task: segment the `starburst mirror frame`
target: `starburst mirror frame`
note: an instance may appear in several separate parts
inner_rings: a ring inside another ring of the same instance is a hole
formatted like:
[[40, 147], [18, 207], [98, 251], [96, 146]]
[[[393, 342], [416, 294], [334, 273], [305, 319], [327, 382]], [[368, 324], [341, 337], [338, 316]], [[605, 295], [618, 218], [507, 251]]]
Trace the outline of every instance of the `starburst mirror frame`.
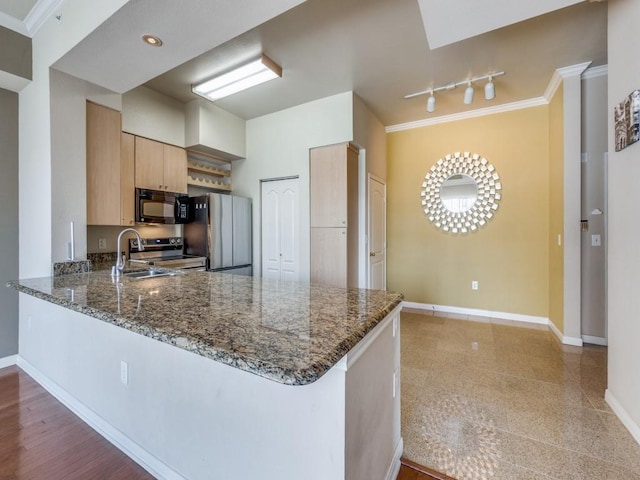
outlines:
[[[454, 234], [463, 234], [474, 231], [483, 226], [494, 216], [501, 198], [502, 187], [499, 176], [491, 163], [477, 153], [457, 152], [438, 160], [425, 176], [421, 193], [423, 210], [428, 219], [438, 228]], [[478, 195], [472, 205], [463, 211], [456, 212], [446, 206], [441, 196], [443, 185], [449, 178], [462, 175], [467, 176], [474, 180]]]

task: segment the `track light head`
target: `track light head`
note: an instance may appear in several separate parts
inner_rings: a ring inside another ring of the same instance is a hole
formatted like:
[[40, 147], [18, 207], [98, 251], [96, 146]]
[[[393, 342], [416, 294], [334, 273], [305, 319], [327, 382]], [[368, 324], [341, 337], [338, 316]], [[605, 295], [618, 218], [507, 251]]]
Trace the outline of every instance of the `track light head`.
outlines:
[[487, 83], [484, 88], [485, 95], [485, 99], [487, 100], [491, 100], [495, 98], [495, 87], [492, 81], [492, 77], [490, 76]]
[[431, 91], [427, 101], [427, 112], [431, 113], [435, 111], [436, 100], [432, 90]]
[[463, 102], [468, 105], [472, 103], [473, 102], [474, 94], [474, 89], [472, 86], [470, 81], [469, 80], [467, 88], [465, 89]]

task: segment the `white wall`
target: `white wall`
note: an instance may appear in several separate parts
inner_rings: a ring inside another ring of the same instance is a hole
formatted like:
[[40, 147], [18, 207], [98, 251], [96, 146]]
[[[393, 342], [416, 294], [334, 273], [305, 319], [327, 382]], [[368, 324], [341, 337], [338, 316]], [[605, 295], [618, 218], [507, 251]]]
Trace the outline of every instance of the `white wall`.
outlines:
[[5, 282], [18, 279], [18, 255], [19, 251], [18, 240], [18, 94], [0, 88], [0, 153], [0, 167], [1, 171], [0, 178], [0, 365], [3, 358], [18, 353], [18, 293], [12, 289], [4, 288]]
[[387, 138], [384, 126], [359, 96], [353, 94], [353, 102], [354, 142], [361, 147], [359, 167], [359, 200], [360, 204], [359, 215], [359, 286], [364, 289], [368, 284], [369, 251], [368, 242], [368, 174], [372, 174], [386, 182], [387, 174]]
[[354, 136], [353, 141], [362, 148], [366, 149], [366, 159], [367, 173], [370, 173], [384, 180], [387, 178], [387, 140], [385, 127], [359, 96], [353, 94], [353, 126]]
[[51, 249], [53, 262], [65, 261], [68, 257], [67, 245], [70, 241], [70, 222], [74, 221], [75, 259], [86, 259], [87, 248], [86, 227], [86, 99], [120, 111], [122, 106], [120, 95], [53, 69], [50, 70], [51, 121], [52, 209], [51, 225], [52, 245]]
[[137, 135], [181, 147], [185, 147], [185, 117], [184, 104], [174, 99], [143, 86], [140, 86], [122, 95], [122, 127], [124, 131]]
[[58, 9], [64, 20], [64, 24], [59, 23], [54, 16], [48, 19], [32, 40], [33, 50], [33, 81], [19, 93], [19, 148], [20, 160], [19, 169], [20, 277], [24, 278], [49, 275], [51, 271], [52, 255], [52, 173], [50, 96], [49, 85], [49, 66], [69, 50], [124, 4], [127, 0], [106, 0], [99, 2], [87, 2], [83, 0], [68, 0]]
[[246, 158], [246, 121], [218, 107], [209, 101], [201, 99], [197, 99], [185, 104], [186, 122], [186, 146], [198, 149], [204, 146], [204, 151], [230, 159]]
[[247, 159], [234, 161], [232, 173], [232, 186], [234, 194], [251, 197], [253, 202], [253, 253], [254, 275], [261, 276], [261, 261], [260, 248], [261, 242], [260, 219], [261, 212], [260, 179], [299, 175], [300, 179], [299, 205], [300, 217], [300, 280], [309, 281], [310, 256], [309, 223], [309, 148], [349, 141], [353, 140], [353, 101], [351, 92], [346, 92], [247, 121]]
[[634, 90], [640, 88], [640, 57], [633, 53], [635, 45], [632, 39], [637, 38], [637, 21], [640, 16], [640, 3], [636, 0], [616, 0], [608, 3], [608, 113], [609, 164], [608, 179], [609, 211], [608, 289], [609, 345], [607, 401], [640, 443], [640, 377], [637, 372], [640, 361], [640, 298], [640, 254], [637, 192], [640, 181], [640, 141], [619, 152], [614, 151], [613, 106], [622, 101]]
[[[606, 338], [605, 321], [606, 316], [605, 291], [606, 287], [605, 276], [605, 251], [607, 244], [605, 225], [605, 206], [604, 189], [605, 175], [604, 156], [607, 151], [607, 77], [605, 72], [603, 75], [582, 80], [582, 151], [586, 156], [586, 162], [582, 162], [582, 199], [581, 218], [589, 220], [589, 232], [582, 233], [581, 306], [581, 315], [582, 335], [602, 339]], [[596, 234], [601, 236], [601, 246], [592, 246], [591, 237]], [[596, 208], [602, 211], [603, 215], [592, 215], [591, 212]]]

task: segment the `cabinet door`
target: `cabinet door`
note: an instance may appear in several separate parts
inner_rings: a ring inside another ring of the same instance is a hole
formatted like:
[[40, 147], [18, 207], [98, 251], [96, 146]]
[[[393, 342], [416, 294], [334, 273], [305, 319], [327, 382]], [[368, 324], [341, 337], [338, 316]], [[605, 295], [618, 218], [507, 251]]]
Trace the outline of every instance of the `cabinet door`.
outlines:
[[156, 190], [165, 190], [164, 179], [164, 152], [162, 143], [140, 137], [135, 137], [135, 187]]
[[120, 160], [121, 174], [120, 187], [121, 209], [121, 217], [120, 226], [133, 226], [135, 222], [135, 187], [134, 183], [135, 167], [135, 139], [134, 135], [123, 132], [121, 138], [121, 151]]
[[347, 228], [311, 228], [311, 283], [347, 288]]
[[87, 166], [87, 225], [120, 225], [120, 181], [121, 177], [120, 164], [121, 120], [120, 112], [87, 101], [87, 130], [86, 134], [87, 150], [86, 162]]
[[323, 147], [315, 148], [310, 150], [310, 217], [311, 227], [348, 227], [347, 196], [347, 143]]
[[172, 192], [183, 193], [187, 194], [187, 158], [186, 149], [165, 144], [163, 145], [164, 155], [164, 168], [163, 172], [164, 178], [164, 190]]

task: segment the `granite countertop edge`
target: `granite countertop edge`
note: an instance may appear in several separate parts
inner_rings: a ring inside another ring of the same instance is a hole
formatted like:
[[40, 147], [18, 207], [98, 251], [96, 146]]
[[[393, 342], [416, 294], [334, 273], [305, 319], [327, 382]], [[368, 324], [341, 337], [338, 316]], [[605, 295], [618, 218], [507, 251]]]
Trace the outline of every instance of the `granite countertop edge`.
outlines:
[[310, 384], [316, 381], [335, 365], [390, 313], [402, 302], [403, 297], [400, 293], [382, 309], [368, 319], [367, 326], [343, 340], [334, 349], [329, 350], [325, 358], [305, 368], [297, 370], [287, 369], [277, 365], [257, 359], [248, 359], [241, 355], [235, 355], [230, 352], [216, 349], [194, 338], [188, 338], [184, 336], [178, 336], [138, 322], [134, 319], [127, 318], [57, 297], [21, 284], [17, 281], [10, 281], [5, 285], [20, 292], [68, 309], [162, 342], [249, 373], [289, 386], [302, 386]]

